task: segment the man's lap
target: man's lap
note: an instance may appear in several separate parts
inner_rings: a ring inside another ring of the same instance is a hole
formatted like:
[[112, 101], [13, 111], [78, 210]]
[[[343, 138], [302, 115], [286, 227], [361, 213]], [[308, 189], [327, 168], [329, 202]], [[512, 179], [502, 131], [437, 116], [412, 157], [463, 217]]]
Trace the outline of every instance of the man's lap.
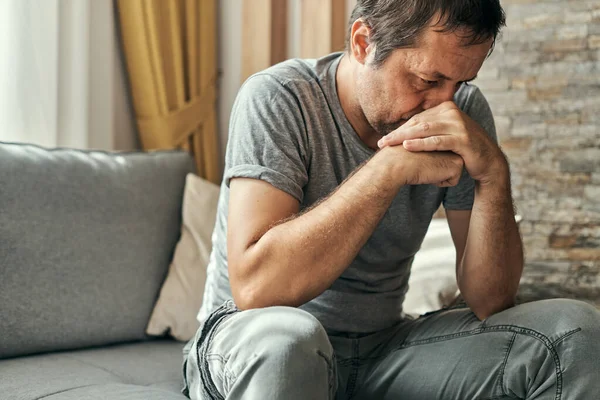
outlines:
[[[600, 313], [582, 303], [565, 300], [550, 300], [521, 305], [497, 314], [481, 322], [469, 309], [459, 307], [430, 313], [414, 320], [407, 320], [388, 329], [369, 335], [330, 335], [329, 339], [337, 360], [338, 379], [337, 398], [369, 399], [373, 398], [438, 399], [465, 399], [532, 398], [535, 393], [541, 399], [560, 399], [562, 394], [574, 390], [564, 387], [565, 378], [576, 379], [570, 375], [592, 372], [593, 361], [585, 357], [599, 355], [597, 345], [587, 354], [579, 348], [586, 344], [581, 335], [585, 331], [588, 338], [600, 331]], [[244, 312], [238, 312], [228, 318], [237, 319]], [[296, 315], [304, 315], [294, 308]]]

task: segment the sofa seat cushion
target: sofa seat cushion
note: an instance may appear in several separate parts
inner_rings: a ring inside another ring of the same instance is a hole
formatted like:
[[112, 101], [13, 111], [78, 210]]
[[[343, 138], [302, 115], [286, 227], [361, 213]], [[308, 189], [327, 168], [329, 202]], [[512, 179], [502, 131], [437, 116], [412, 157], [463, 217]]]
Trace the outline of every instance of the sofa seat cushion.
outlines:
[[178, 400], [187, 399], [180, 392], [183, 385], [182, 376], [182, 349], [184, 344], [169, 340], [161, 340], [111, 346], [84, 350], [46, 354], [0, 360], [0, 400], [76, 400], [87, 399], [118, 400]]

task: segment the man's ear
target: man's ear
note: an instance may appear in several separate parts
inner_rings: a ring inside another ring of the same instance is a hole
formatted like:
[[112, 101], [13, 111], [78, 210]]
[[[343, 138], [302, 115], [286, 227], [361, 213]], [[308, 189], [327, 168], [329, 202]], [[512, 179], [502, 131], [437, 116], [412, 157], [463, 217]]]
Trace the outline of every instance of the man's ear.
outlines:
[[374, 51], [374, 45], [372, 45], [370, 40], [371, 28], [361, 19], [357, 19], [352, 26], [350, 34], [350, 50], [355, 60], [364, 65], [368, 62], [370, 53]]

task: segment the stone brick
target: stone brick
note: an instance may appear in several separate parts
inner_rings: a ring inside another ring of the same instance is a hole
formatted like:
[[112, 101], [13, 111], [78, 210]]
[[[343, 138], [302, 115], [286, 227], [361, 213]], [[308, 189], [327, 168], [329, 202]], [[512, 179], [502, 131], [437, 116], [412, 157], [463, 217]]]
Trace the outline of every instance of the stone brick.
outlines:
[[585, 197], [588, 199], [595, 202], [600, 202], [600, 185], [589, 185], [584, 188]]
[[[567, 197], [567, 196], [566, 192], [559, 200], [558, 198], [557, 207], [559, 207], [565, 209], [576, 209], [581, 207], [584, 200], [580, 197]], [[573, 193], [568, 193], [571, 194]]]
[[519, 225], [519, 229], [522, 235], [529, 235], [533, 233], [533, 228], [534, 224], [530, 222], [524, 221]]
[[570, 52], [558, 52], [544, 53], [538, 56], [538, 61], [543, 63], [564, 61], [562, 62], [576, 63], [592, 61], [598, 61], [598, 53], [595, 49], [591, 50], [585, 49], [580, 51]]
[[525, 91], [508, 91], [506, 92], [495, 92], [487, 93], [486, 97], [495, 115], [505, 115], [517, 112], [527, 105], [527, 97]]
[[511, 88], [514, 89], [525, 89], [535, 84], [536, 80], [536, 78], [532, 76], [527, 76], [529, 77], [517, 77], [512, 79], [511, 84]]
[[576, 248], [567, 251], [568, 256], [570, 260], [584, 261], [587, 260], [600, 261], [600, 248], [596, 249], [588, 249]]
[[584, 12], [569, 12], [565, 13], [564, 17], [564, 21], [567, 23], [587, 23], [591, 21], [592, 19], [592, 13], [586, 11]]
[[588, 33], [588, 26], [585, 24], [579, 24], [575, 25], [564, 25], [557, 29], [556, 36], [557, 39], [579, 39], [587, 37]]
[[546, 137], [547, 133], [547, 125], [542, 123], [543, 124], [538, 124], [522, 126], [513, 125], [513, 127], [511, 130], [511, 135], [517, 137], [528, 137], [537, 138]]
[[564, 137], [550, 136], [553, 135], [557, 135], [554, 133], [550, 133], [555, 129], [549, 128], [549, 136], [552, 144], [551, 148], [554, 152], [565, 150], [571, 150], [584, 149], [592, 147], [600, 147], [600, 136], [598, 137], [581, 135], [577, 133], [571, 135], [564, 133]]
[[519, 53], [517, 54], [528, 52], [539, 52], [542, 46], [542, 42], [528, 41], [530, 42], [524, 41], [526, 42], [508, 42], [504, 43], [504, 48], [506, 53]]
[[540, 114], [536, 114], [526, 113], [524, 114], [516, 114], [512, 116], [513, 124], [519, 126], [535, 124], [543, 123], [546, 115]]
[[567, 210], [555, 209], [556, 210], [544, 209], [539, 212], [540, 218], [547, 220], [551, 220], [558, 223], [572, 224], [573, 223], [595, 223], [600, 224], [600, 212], [592, 210], [576, 210], [571, 209]]
[[[588, 27], [588, 31], [590, 35], [600, 35], [600, 24], [589, 24]], [[590, 17], [591, 19], [591, 15], [590, 13]]]
[[560, 115], [554, 115], [544, 121], [547, 125], [579, 125], [581, 117], [579, 113], [569, 113]]
[[560, 14], [540, 14], [534, 16], [528, 17], [523, 19], [523, 27], [528, 28], [537, 28], [550, 25], [554, 26], [559, 23], [564, 19]]
[[557, 139], [565, 138], [572, 139], [578, 135], [581, 126], [574, 124], [570, 125], [550, 125], [548, 128], [548, 136], [551, 142], [551, 144], [555, 144]]
[[528, 99], [533, 101], [548, 100], [556, 99], [562, 95], [564, 88], [563, 86], [555, 86], [548, 88], [529, 88], [527, 91], [527, 95]]
[[549, 88], [553, 88], [558, 87], [563, 88], [567, 86], [569, 81], [568, 76], [564, 75], [559, 75], [557, 74], [552, 76], [540, 76], [536, 77], [535, 81], [532, 87], [540, 89]]
[[497, 56], [502, 58], [502, 61], [506, 68], [517, 66], [522, 67], [535, 64], [540, 62], [540, 58], [542, 54], [535, 52], [519, 52], [517, 53], [507, 53]]
[[[600, 224], [600, 202], [596, 201], [590, 201], [588, 200], [583, 204], [581, 208], [582, 212], [583, 212], [587, 213], [587, 216], [590, 221], [595, 221]], [[583, 222], [583, 219], [582, 221], [579, 222]]]
[[581, 123], [588, 124], [596, 124], [600, 123], [600, 114], [597, 107], [588, 106], [588, 107], [584, 106], [581, 110]]
[[588, 148], [590, 149], [586, 149], [570, 152], [560, 156], [560, 168], [561, 172], [572, 173], [593, 173], [599, 171], [600, 163], [600, 149]]
[[500, 73], [499, 68], [494, 68], [490, 67], [488, 63], [484, 63], [484, 64], [482, 68], [479, 72], [478, 74], [478, 78], [485, 79], [498, 78]]
[[596, 49], [600, 48], [600, 35], [593, 35], [588, 38], [588, 47], [591, 49]]
[[503, 138], [509, 136], [512, 123], [512, 122], [511, 118], [503, 116], [494, 116], [494, 120], [496, 129], [497, 137], [499, 138]]
[[564, 98], [584, 99], [584, 102], [594, 102], [595, 98], [600, 99], [598, 96], [600, 87], [599, 85], [570, 85], [564, 89], [562, 93]]
[[532, 139], [523, 137], [515, 138], [516, 137], [511, 137], [506, 139], [501, 140], [501, 146], [503, 150], [508, 151], [515, 150], [520, 150], [528, 148], [532, 144]]
[[554, 27], [544, 27], [528, 30], [524, 30], [520, 27], [513, 23], [510, 27], [503, 32], [503, 38], [504, 42], [514, 42], [518, 43], [529, 42], [543, 42], [547, 41], [555, 36], [556, 30]]
[[574, 234], [566, 236], [559, 236], [552, 233], [549, 238], [550, 247], [555, 248], [572, 248], [577, 242], [578, 236]]
[[568, 79], [568, 85], [596, 85], [600, 84], [600, 73], [596, 72], [597, 73], [590, 73], [573, 76]]
[[511, 0], [502, 0], [502, 4], [505, 5], [511, 4], [511, 6], [505, 8], [508, 21], [513, 21], [513, 23], [524, 20], [527, 18], [541, 14], [557, 14], [561, 15], [565, 9], [564, 2], [556, 1], [545, 1], [541, 5], [539, 1]]
[[485, 94], [488, 91], [506, 91], [509, 87], [509, 83], [508, 78], [504, 77], [505, 78], [487, 79], [478, 78], [475, 83]]
[[577, 51], [582, 50], [586, 48], [586, 39], [577, 38], [575, 39], [566, 39], [554, 40], [545, 42], [542, 48], [542, 51], [547, 53], [556, 52], [560, 52]]
[[584, 62], [576, 64], [568, 62], [562, 61], [560, 62], [546, 62], [534, 65], [523, 67], [514, 66], [512, 67], [507, 67], [502, 71], [508, 76], [519, 76], [523, 77], [528, 76], [538, 77], [542, 76], [551, 77], [558, 75], [564, 75], [570, 78], [578, 76], [583, 74], [586, 75], [596, 72], [596, 62], [592, 61]]
[[577, 112], [583, 109], [586, 105], [588, 99], [582, 98], [562, 98], [555, 99], [544, 112], [560, 113], [564, 113]]

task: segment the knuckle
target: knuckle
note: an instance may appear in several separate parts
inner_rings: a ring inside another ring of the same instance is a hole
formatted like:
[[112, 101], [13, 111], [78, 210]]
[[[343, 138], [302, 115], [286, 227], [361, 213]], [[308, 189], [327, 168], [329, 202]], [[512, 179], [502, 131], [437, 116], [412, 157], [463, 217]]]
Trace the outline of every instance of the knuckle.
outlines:
[[462, 157], [461, 156], [457, 156], [453, 158], [453, 164], [458, 168], [462, 169], [464, 165], [464, 161]]
[[456, 104], [454, 102], [450, 101], [445, 101], [447, 102], [442, 103], [442, 108], [446, 109], [447, 110], [452, 110], [457, 108]]
[[430, 128], [430, 124], [427, 122], [421, 122], [419, 125], [422, 130], [424, 131], [428, 131]]

